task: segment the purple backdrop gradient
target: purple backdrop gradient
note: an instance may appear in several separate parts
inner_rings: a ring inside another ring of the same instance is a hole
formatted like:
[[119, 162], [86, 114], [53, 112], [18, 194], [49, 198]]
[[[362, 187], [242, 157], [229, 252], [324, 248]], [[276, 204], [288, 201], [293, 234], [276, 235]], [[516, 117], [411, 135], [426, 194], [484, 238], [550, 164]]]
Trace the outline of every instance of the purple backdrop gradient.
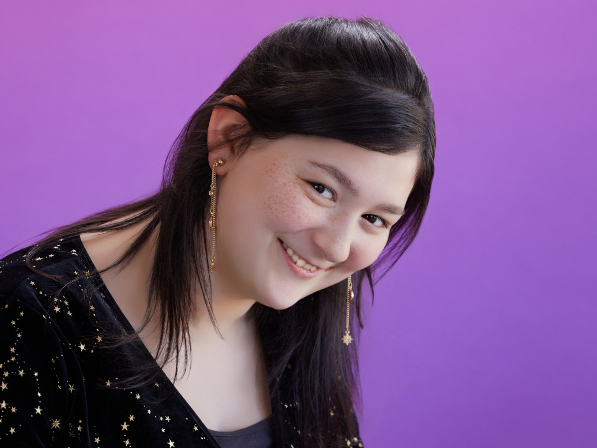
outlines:
[[189, 116], [260, 39], [284, 23], [304, 16], [339, 15], [354, 18], [365, 14], [383, 20], [405, 38], [429, 76], [435, 101], [438, 139], [435, 182], [429, 211], [417, 241], [379, 286], [375, 306], [369, 310], [361, 345], [363, 402], [362, 433], [367, 447], [597, 447], [597, 306], [595, 302], [596, 273], [595, 138], [597, 9], [593, 1], [498, 0], [484, 1], [411, 0], [407, 1], [303, 0], [299, 2], [177, 1], [26, 2], [7, 0], [0, 5], [0, 83], [1, 187], [0, 253], [31, 242], [35, 235], [102, 209], [147, 195], [158, 187], [166, 152]]

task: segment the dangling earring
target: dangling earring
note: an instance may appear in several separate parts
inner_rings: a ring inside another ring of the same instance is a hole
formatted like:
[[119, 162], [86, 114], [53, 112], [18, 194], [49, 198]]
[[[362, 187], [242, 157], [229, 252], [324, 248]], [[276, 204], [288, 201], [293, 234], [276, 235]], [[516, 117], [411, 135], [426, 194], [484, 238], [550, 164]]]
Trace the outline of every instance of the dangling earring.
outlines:
[[354, 298], [354, 294], [353, 292], [352, 285], [351, 276], [348, 277], [347, 298], [346, 324], [346, 328], [344, 336], [341, 341], [348, 346], [353, 340], [350, 334], [349, 324], [349, 320], [350, 304]]
[[215, 268], [215, 255], [216, 233], [216, 190], [217, 186], [216, 179], [216, 172], [215, 170], [217, 166], [224, 164], [223, 160], [220, 159], [212, 165], [212, 176], [209, 194], [211, 198], [210, 213], [209, 226], [211, 230], [212, 234], [212, 242], [211, 261], [209, 269], [212, 273]]

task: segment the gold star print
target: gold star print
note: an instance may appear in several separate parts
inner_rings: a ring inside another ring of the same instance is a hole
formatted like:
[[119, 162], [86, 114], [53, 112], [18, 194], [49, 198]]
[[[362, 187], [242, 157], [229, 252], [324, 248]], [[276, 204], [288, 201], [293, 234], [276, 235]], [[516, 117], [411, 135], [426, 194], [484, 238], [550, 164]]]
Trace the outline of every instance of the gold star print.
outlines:
[[160, 417], [160, 421], [163, 421], [163, 417]]
[[111, 383], [110, 383], [109, 379], [106, 383], [107, 386], [109, 387]]
[[34, 376], [37, 377], [38, 376], [38, 372], [34, 372]]
[[4, 372], [4, 376], [7, 377], [9, 374], [9, 372]]
[[159, 387], [159, 383], [156, 382], [155, 385], [157, 387]]
[[15, 348], [13, 347], [11, 347], [10, 350], [11, 353], [14, 353], [15, 352]]
[[134, 416], [132, 415], [129, 416], [129, 421], [134, 421]]
[[24, 312], [22, 311], [18, 314], [21, 316], [25, 315], [24, 314]]
[[101, 336], [97, 336], [97, 341], [99, 342], [103, 341], [102, 340]]
[[135, 397], [135, 398], [139, 400], [140, 398], [140, 394], [137, 393]]
[[69, 383], [69, 390], [71, 393], [74, 392], [75, 388], [74, 389], [74, 385], [70, 385]]
[[127, 430], [129, 425], [125, 422], [125, 423], [120, 426], [122, 426], [122, 430]]
[[0, 405], [0, 409], [5, 409], [7, 405], [7, 403], [3, 400], [2, 404], [1, 402]]
[[168, 416], [167, 415], [165, 419], [168, 423], [170, 421], [170, 417]]
[[36, 414], [40, 414], [41, 415], [42, 408], [41, 410], [40, 406], [39, 405], [36, 409], [35, 407]]
[[83, 428], [79, 425], [77, 428], [78, 431], [80, 432], [82, 429]]
[[193, 430], [194, 431], [198, 431], [197, 425], [194, 425]]
[[129, 446], [130, 443], [128, 439], [124, 441], [124, 442], [126, 446]]
[[64, 303], [67, 307], [68, 305], [68, 301], [64, 300]]
[[6, 383], [2, 382], [1, 385], [1, 389], [3, 390], [7, 389], [7, 385], [8, 386]]
[[100, 443], [100, 438], [98, 437], [97, 436], [94, 440], [95, 443]]
[[21, 333], [17, 333], [17, 337], [20, 338], [21, 337]]
[[13, 325], [17, 324], [16, 323], [16, 321], [12, 320], [11, 323]]
[[55, 255], [52, 254], [49, 254], [48, 257], [51, 258]]
[[94, 306], [92, 304], [90, 307], [90, 310], [94, 310]]
[[81, 344], [78, 346], [82, 352], [83, 351], [85, 350], [85, 345], [83, 343], [79, 343]]
[[31, 283], [29, 284], [34, 285], [34, 282], [32, 281], [29, 282]]
[[169, 439], [168, 444], [170, 447], [171, 448], [173, 448], [175, 443]]
[[60, 310], [61, 309], [57, 306], [54, 307], [55, 312], [59, 312]]
[[160, 429], [162, 430], [160, 431], [165, 432], [165, 429], [163, 428]]
[[12, 435], [13, 434], [16, 432], [14, 428], [11, 427], [9, 431]]
[[11, 410], [11, 412], [15, 413], [16, 411], [16, 407], [12, 407]]

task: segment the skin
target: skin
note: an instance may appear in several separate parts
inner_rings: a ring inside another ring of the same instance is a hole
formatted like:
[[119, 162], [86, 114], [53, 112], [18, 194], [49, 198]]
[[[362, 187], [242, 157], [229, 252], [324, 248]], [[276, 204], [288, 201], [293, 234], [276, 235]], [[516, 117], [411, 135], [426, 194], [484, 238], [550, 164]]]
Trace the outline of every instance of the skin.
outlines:
[[[228, 108], [218, 107], [213, 110], [208, 132], [209, 158], [210, 167], [219, 159], [225, 162], [217, 168], [217, 224], [216, 267], [211, 276], [213, 292], [212, 303], [222, 339], [215, 331], [208, 317], [202, 297], [197, 298], [199, 311], [191, 322], [191, 366], [185, 377], [176, 381], [175, 386], [209, 429], [223, 431], [232, 431], [249, 426], [267, 417], [271, 412], [260, 341], [253, 324], [245, 316], [255, 301], [278, 310], [290, 307], [303, 297], [346, 279], [351, 274], [372, 264], [386, 245], [391, 225], [397, 222], [413, 185], [420, 157], [414, 149], [397, 155], [386, 155], [334, 140], [293, 135], [279, 139], [255, 141], [241, 156], [229, 138], [246, 122], [242, 116]], [[155, 243], [155, 235], [120, 273], [111, 271], [101, 275], [108, 289], [133, 327], [140, 330], [147, 305], [147, 294]], [[98, 270], [108, 266], [121, 255], [142, 228], [142, 225], [106, 234], [87, 234], [80, 236]], [[140, 332], [140, 338], [153, 355], [157, 344], [157, 327], [154, 320]], [[296, 268], [281, 243], [286, 244], [316, 269], [313, 273]], [[173, 380], [173, 365], [165, 365], [165, 372]], [[244, 104], [239, 97], [228, 97], [224, 100]]]

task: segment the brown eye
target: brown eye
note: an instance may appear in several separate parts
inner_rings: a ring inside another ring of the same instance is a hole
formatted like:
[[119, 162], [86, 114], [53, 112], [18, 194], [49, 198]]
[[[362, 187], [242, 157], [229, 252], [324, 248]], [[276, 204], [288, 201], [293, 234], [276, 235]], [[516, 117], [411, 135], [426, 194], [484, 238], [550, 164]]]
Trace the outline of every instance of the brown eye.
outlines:
[[388, 226], [387, 222], [383, 220], [383, 219], [376, 215], [370, 214], [366, 214], [362, 216], [373, 225], [377, 227], [382, 227], [387, 228]]
[[323, 197], [327, 199], [332, 199], [334, 198], [334, 194], [332, 190], [324, 185], [313, 182], [310, 182], [315, 191]]

